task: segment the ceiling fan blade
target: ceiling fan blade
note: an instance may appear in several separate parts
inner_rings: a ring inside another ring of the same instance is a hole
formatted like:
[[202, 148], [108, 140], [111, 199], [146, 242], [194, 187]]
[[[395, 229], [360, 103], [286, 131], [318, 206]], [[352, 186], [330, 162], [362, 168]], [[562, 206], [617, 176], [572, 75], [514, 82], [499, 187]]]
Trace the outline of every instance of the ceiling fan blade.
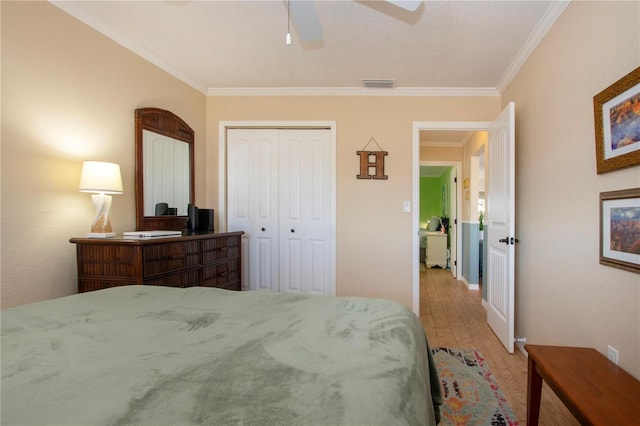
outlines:
[[301, 39], [305, 41], [317, 41], [322, 40], [323, 36], [322, 28], [316, 12], [314, 2], [309, 0], [289, 0], [289, 8], [292, 20], [296, 28], [298, 34]]
[[422, 2], [421, 0], [386, 0], [387, 2], [406, 10], [413, 12], [414, 11], [419, 7]]

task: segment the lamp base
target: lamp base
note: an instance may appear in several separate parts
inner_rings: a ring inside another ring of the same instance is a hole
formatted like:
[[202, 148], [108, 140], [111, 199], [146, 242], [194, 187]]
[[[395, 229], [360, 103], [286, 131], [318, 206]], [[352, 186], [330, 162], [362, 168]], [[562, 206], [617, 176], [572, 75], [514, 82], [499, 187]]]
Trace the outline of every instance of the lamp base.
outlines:
[[96, 233], [92, 232], [87, 234], [87, 238], [112, 238], [116, 236], [116, 233], [112, 232], [104, 233]]
[[86, 236], [89, 238], [111, 238], [117, 235], [113, 232], [109, 217], [112, 199], [112, 197], [103, 193], [98, 194], [92, 194], [92, 200], [96, 213], [94, 220], [91, 227], [91, 232]]

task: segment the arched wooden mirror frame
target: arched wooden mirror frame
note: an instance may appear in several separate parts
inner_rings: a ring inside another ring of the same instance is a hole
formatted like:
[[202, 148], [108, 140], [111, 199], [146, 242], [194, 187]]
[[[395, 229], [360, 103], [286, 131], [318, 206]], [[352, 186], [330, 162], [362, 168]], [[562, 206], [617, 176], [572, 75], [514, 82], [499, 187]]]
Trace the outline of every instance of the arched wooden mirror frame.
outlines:
[[145, 130], [157, 133], [189, 144], [189, 202], [193, 204], [195, 199], [194, 182], [194, 131], [180, 118], [171, 112], [157, 108], [141, 108], [135, 110], [135, 154], [136, 158], [135, 179], [136, 209], [136, 230], [187, 230], [187, 216], [168, 215], [164, 216], [145, 216], [144, 211], [145, 202], [144, 183], [144, 140], [143, 131]]

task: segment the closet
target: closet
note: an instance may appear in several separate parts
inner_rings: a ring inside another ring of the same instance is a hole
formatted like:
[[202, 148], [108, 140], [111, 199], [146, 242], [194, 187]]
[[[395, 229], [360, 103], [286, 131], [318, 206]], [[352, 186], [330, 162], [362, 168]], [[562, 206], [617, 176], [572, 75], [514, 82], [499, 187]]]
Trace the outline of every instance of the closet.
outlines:
[[226, 139], [227, 201], [227, 226], [229, 231], [242, 230], [248, 240], [246, 246], [247, 275], [246, 280], [249, 290], [264, 290], [310, 294], [333, 294], [332, 260], [334, 243], [332, 239], [332, 141], [330, 129], [245, 129], [227, 129]]

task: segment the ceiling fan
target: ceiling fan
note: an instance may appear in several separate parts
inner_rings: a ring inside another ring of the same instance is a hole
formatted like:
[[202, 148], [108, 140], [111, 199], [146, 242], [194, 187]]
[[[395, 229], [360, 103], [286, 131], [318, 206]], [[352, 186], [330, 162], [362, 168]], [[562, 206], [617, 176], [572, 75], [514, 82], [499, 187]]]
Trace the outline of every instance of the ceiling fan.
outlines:
[[[322, 40], [323, 36], [322, 28], [317, 15], [313, 0], [287, 0], [288, 12], [296, 27], [300, 39], [304, 41], [318, 41]], [[401, 8], [411, 12], [416, 11], [422, 2], [421, 0], [384, 0], [387, 2]], [[287, 43], [290, 43], [290, 36], [288, 32], [287, 37]]]

